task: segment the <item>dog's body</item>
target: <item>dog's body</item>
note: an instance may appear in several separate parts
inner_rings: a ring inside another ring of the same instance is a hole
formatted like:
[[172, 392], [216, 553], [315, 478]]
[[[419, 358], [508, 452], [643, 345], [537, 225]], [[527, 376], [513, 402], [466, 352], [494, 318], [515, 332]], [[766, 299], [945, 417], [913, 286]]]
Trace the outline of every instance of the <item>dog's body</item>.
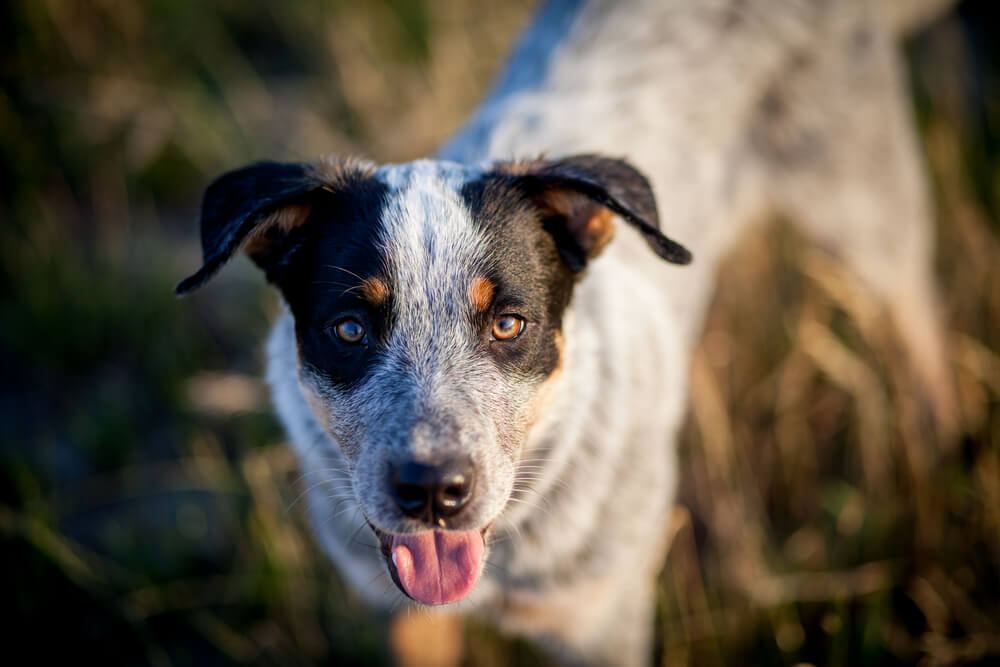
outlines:
[[[289, 305], [271, 334], [269, 376], [277, 407], [302, 464], [312, 519], [324, 547], [356, 589], [377, 606], [398, 604], [401, 590], [424, 603], [452, 602], [540, 640], [569, 661], [639, 665], [647, 660], [656, 578], [667, 544], [667, 519], [676, 484], [674, 441], [685, 408], [688, 359], [710, 297], [717, 263], [750, 223], [766, 213], [784, 213], [851, 266], [891, 307], [920, 378], [942, 411], [945, 378], [930, 270], [932, 221], [895, 44], [898, 31], [932, 3], [844, 2], [554, 0], [525, 35], [493, 94], [436, 160], [375, 168], [366, 164], [260, 165], [225, 176], [208, 191], [202, 220], [207, 265], [180, 290], [196, 288], [240, 247], [265, 269]], [[424, 475], [461, 459], [465, 468], [448, 479], [476, 481], [444, 498], [419, 499], [413, 512], [404, 494], [429, 483], [408, 477], [411, 463]], [[357, 535], [367, 522], [381, 542], [382, 554]], [[683, 249], [656, 232], [656, 195], [662, 232], [695, 251], [692, 265]], [[541, 155], [578, 157], [520, 163], [498, 161]], [[577, 154], [624, 155], [653, 185], [621, 161]], [[610, 244], [612, 213], [628, 222]]]

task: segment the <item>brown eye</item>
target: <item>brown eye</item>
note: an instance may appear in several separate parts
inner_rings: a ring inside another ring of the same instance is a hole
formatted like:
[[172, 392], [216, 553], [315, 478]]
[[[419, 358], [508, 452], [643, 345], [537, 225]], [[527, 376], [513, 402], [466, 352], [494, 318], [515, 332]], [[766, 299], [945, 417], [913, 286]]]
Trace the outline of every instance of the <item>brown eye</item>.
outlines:
[[364, 327], [357, 320], [348, 318], [340, 321], [334, 325], [333, 330], [335, 336], [343, 342], [351, 344], [356, 344], [364, 342], [366, 338], [366, 332]]
[[508, 315], [499, 316], [494, 322], [492, 332], [492, 336], [497, 340], [510, 340], [519, 336], [523, 331], [525, 327], [525, 320], [515, 315]]

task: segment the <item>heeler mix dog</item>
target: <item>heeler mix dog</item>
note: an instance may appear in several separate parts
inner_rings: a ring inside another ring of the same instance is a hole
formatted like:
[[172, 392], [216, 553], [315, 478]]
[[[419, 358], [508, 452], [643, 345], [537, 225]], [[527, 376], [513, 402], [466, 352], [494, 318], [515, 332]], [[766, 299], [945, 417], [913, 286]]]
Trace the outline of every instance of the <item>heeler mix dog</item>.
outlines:
[[[365, 161], [328, 159], [311, 164], [260, 163], [223, 175], [207, 189], [201, 215], [204, 267], [177, 287], [181, 295], [200, 287], [238, 251], [245, 251], [280, 291], [286, 306], [271, 335], [268, 380], [304, 472], [315, 531], [344, 576], [375, 605], [398, 604], [399, 592], [377, 580], [386, 571], [401, 592], [423, 606], [452, 604], [484, 614], [509, 630], [532, 635], [568, 662], [640, 664], [648, 659], [656, 580], [667, 544], [667, 520], [677, 478], [674, 441], [685, 408], [687, 366], [712, 289], [716, 264], [755, 218], [778, 211], [843, 260], [887, 303], [932, 407], [947, 413], [947, 380], [931, 275], [932, 220], [895, 40], [935, 11], [942, 0], [783, 2], [768, 0], [554, 0], [541, 9], [490, 97], [435, 159], [380, 166]], [[381, 545], [381, 554], [351, 538], [365, 523]]]

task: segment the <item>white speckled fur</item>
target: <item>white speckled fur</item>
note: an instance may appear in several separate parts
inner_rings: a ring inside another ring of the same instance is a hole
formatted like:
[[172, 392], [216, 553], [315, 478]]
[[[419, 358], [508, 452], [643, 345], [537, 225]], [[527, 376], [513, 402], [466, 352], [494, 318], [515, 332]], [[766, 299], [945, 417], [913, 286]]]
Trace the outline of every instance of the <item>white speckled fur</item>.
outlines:
[[[483, 614], [509, 629], [534, 636], [569, 662], [641, 664], [648, 660], [655, 577], [666, 547], [667, 519], [675, 488], [674, 438], [685, 409], [688, 359], [711, 294], [716, 265], [750, 222], [768, 209], [793, 215], [816, 239], [851, 265], [891, 307], [922, 378], [931, 386], [944, 375], [930, 270], [932, 218], [892, 33], [878, 6], [863, 0], [776, 3], [771, 0], [596, 0], [580, 3], [559, 0], [551, 6], [568, 28], [563, 34], [529, 33], [508, 67], [534, 72], [528, 81], [502, 83], [440, 156], [454, 162], [424, 161], [381, 168], [378, 177], [394, 188], [383, 218], [382, 243], [394, 259], [393, 278], [408, 286], [398, 307], [403, 325], [382, 368], [403, 357], [429, 359], [412, 377], [411, 389], [456, 406], [467, 417], [448, 444], [469, 450], [495, 474], [475, 516], [496, 517], [488, 566], [471, 597], [456, 606]], [[565, 351], [547, 412], [527, 431], [517, 455], [498, 454], [497, 423], [520, 418], [488, 398], [504, 380], [486, 365], [477, 365], [442, 323], [454, 316], [446, 296], [468, 282], [487, 239], [475, 231], [456, 191], [490, 160], [588, 152], [627, 158], [653, 182], [664, 233], [693, 249], [696, 263], [684, 268], [663, 263], [625, 226], [577, 287], [564, 324]], [[346, 460], [326, 428], [347, 438], [377, 435], [391, 448], [441, 448], [442, 438], [412, 438], [378, 368], [349, 396], [337, 395], [298, 373], [293, 322], [286, 312], [275, 326], [269, 345], [269, 376], [277, 407], [300, 458], [315, 526], [326, 550], [357, 589], [375, 604], [392, 605], [400, 599], [377, 552], [353, 537], [362, 519], [359, 502], [378, 524], [377, 459]], [[322, 426], [307, 402], [316, 393], [330, 422]], [[440, 359], [451, 356], [463, 370], [442, 372]], [[518, 459], [540, 469], [519, 479]], [[330, 469], [352, 473], [349, 485]]]

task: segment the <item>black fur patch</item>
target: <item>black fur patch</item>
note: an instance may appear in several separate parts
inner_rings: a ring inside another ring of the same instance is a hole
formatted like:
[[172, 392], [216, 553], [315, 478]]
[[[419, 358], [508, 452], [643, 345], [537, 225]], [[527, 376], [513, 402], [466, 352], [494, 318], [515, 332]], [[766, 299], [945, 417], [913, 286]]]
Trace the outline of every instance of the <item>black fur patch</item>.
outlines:
[[691, 261], [690, 251], [659, 233], [657, 208], [651, 187], [643, 175], [624, 161], [593, 155], [580, 155], [553, 161], [499, 164], [495, 170], [464, 186], [461, 193], [476, 222], [492, 240], [491, 255], [493, 270], [487, 275], [498, 287], [493, 309], [484, 315], [484, 321], [508, 313], [528, 315], [530, 330], [517, 339], [496, 346], [495, 355], [502, 364], [518, 372], [546, 377], [559, 365], [560, 357], [556, 338], [576, 280], [588, 260], [587, 252], [569, 230], [566, 219], [552, 215], [539, 206], [539, 197], [550, 190], [563, 190], [580, 195], [612, 211], [637, 228], [655, 253], [669, 262], [685, 264]]
[[[361, 288], [364, 279], [377, 277], [389, 284], [390, 276], [384, 271], [384, 258], [379, 254], [377, 236], [387, 188], [376, 180], [365, 180], [339, 191], [322, 192], [295, 248], [293, 261], [288, 261], [274, 281], [281, 291], [293, 314], [301, 361], [309, 369], [337, 386], [347, 386], [359, 380], [377, 356], [379, 342], [388, 337], [393, 296], [391, 284], [388, 297], [376, 307], [366, 298]], [[345, 343], [334, 336], [332, 327], [345, 316], [358, 320], [366, 330], [366, 341], [358, 344]]]
[[[310, 164], [264, 162], [224, 174], [209, 186], [202, 201], [201, 232], [204, 261], [202, 268], [177, 286], [177, 294], [186, 294], [205, 284], [241, 247], [247, 246], [248, 254], [283, 295], [294, 315], [302, 359], [313, 371], [338, 384], [351, 383], [361, 376], [372, 359], [374, 344], [386, 329], [391, 298], [373, 310], [358, 289], [364, 278], [376, 275], [383, 262], [376, 252], [375, 236], [387, 188], [355, 164], [325, 165], [327, 171]], [[341, 317], [350, 315], [362, 322], [368, 332], [367, 344], [349, 345], [332, 336], [331, 326]], [[289, 228], [273, 222], [272, 216], [291, 206], [302, 206], [302, 219]]]
[[537, 378], [547, 377], [559, 366], [560, 354], [556, 340], [562, 325], [563, 314], [570, 300], [575, 279], [574, 273], [562, 259], [553, 236], [546, 231], [540, 213], [506, 175], [492, 174], [466, 184], [461, 190], [461, 194], [477, 225], [485, 231], [491, 240], [489, 263], [492, 268], [485, 274], [497, 287], [492, 307], [480, 315], [480, 326], [488, 333], [494, 318], [508, 313], [525, 316], [528, 322], [526, 330], [517, 339], [492, 343], [490, 351], [502, 367], [510, 371]]

